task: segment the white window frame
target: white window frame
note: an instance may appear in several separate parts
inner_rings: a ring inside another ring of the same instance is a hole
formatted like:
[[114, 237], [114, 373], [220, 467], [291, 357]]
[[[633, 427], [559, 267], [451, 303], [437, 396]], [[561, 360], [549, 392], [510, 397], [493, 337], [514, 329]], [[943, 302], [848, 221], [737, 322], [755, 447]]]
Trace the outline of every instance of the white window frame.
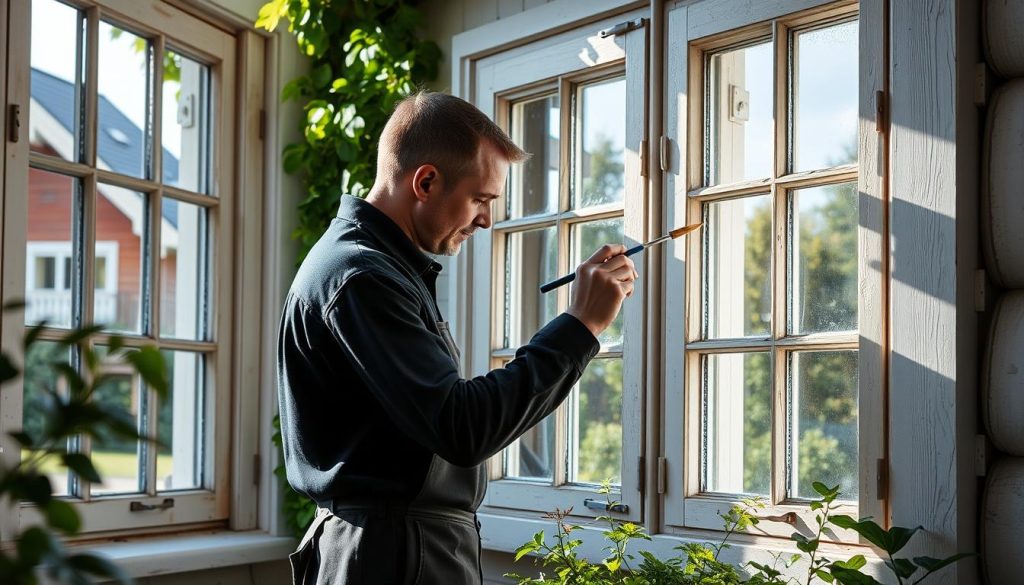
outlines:
[[[707, 0], [668, 10], [668, 38], [680, 39], [668, 49], [667, 94], [694, 98], [667, 100], [666, 118], [669, 134], [679, 145], [680, 156], [666, 175], [667, 213], [679, 225], [700, 220], [702, 196], [721, 191], [768, 193], [768, 186], [758, 183], [702, 188], [704, 177], [704, 54], [758, 35], [784, 40], [790, 29], [818, 22], [837, 22], [857, 11], [856, 3], [845, 0], [797, 1], [767, 5], [752, 4], [744, 11], [724, 11], [721, 0]], [[721, 529], [721, 517], [741, 496], [700, 493], [700, 404], [699, 355], [686, 349], [690, 344], [701, 345], [700, 290], [701, 238], [690, 238], [688, 245], [674, 247], [666, 272], [667, 290], [688, 290], [687, 311], [666, 311], [663, 363], [669, 364], [687, 354], [684, 368], [672, 368], [666, 376], [665, 407], [669, 423], [665, 426], [668, 465], [673, 471], [664, 506], [666, 524], [672, 530], [684, 528]], [[870, 349], [879, 347], [882, 322], [879, 274], [883, 249], [867, 230], [864, 213], [880, 209], [881, 183], [866, 175], [872, 167], [840, 167], [832, 171], [788, 174], [785, 160], [775, 160], [780, 190], [805, 186], [809, 181], [858, 181], [860, 203], [858, 302], [860, 331], [851, 338], [859, 349], [859, 500], [856, 506], [843, 505], [837, 513], [884, 518], [885, 495], [878, 494], [878, 461], [885, 458], [882, 446], [886, 431], [879, 415], [885, 400], [878, 358]], [[763, 516], [784, 517], [787, 521], [762, 521], [751, 533], [787, 537], [799, 526], [814, 526], [814, 513], [804, 503], [770, 502]], [[861, 118], [858, 131], [859, 161], [876, 160], [881, 138]], [[776, 73], [776, 104], [785, 104], [785, 73]], [[783, 278], [773, 279], [776, 312], [785, 305], [785, 290], [776, 286]], [[788, 59], [781, 45], [775, 42], [775, 68], [785, 67]], [[775, 141], [787, 140], [786, 120], [776, 118]], [[785, 491], [785, 473], [773, 473], [773, 492]], [[784, 373], [775, 371], [773, 395], [785, 390]], [[774, 243], [776, 261], [786, 263], [785, 241]], [[838, 530], [832, 537], [841, 541], [856, 542], [856, 534]], [[783, 445], [774, 445], [773, 470], [782, 459]], [[773, 417], [785, 416], [783, 405], [776, 402]], [[836, 348], [850, 348], [850, 342], [835, 338]], [[786, 323], [775, 323], [776, 334], [784, 333]], [[865, 111], [865, 93], [861, 90], [859, 111]], [[773, 184], [770, 195], [777, 198]], [[861, 63], [861, 71], [871, 63]]]
[[[44, 290], [63, 290], [58, 287], [54, 289], [40, 289], [35, 287], [35, 264], [33, 260], [40, 257], [53, 257], [57, 263], [57, 268], [55, 277], [57, 283], [63, 283], [64, 260], [72, 256], [70, 242], [36, 241], [28, 241], [26, 245], [27, 258], [26, 275], [26, 288], [28, 292]], [[105, 259], [105, 273], [104, 277], [106, 285], [102, 288], [94, 289], [109, 293], [117, 293], [118, 257], [118, 241], [97, 241], [95, 257]]]
[[[260, 501], [255, 482], [247, 479], [260, 477], [260, 401], [240, 398], [260, 386], [262, 297], [258, 287], [263, 275], [262, 241], [264, 154], [261, 113], [264, 100], [264, 42], [255, 32], [226, 33], [235, 27], [214, 25], [208, 14], [201, 18], [167, 2], [140, 4], [131, 0], [80, 0], [77, 4], [87, 16], [88, 34], [95, 39], [101, 17], [151, 39], [158, 56], [166, 43], [211, 67], [213, 112], [210, 129], [215, 136], [209, 196], [113, 173], [97, 160], [95, 131], [87, 132], [86, 165], [29, 152], [28, 127], [30, 2], [0, 2], [7, 19], [0, 20], [17, 60], [9, 62], [8, 73], [3, 80], [5, 103], [21, 105], [22, 133], [18, 142], [4, 141], [7, 154], [1, 201], [5, 202], [0, 280], [4, 302], [25, 297], [27, 199], [16, 194], [27, 193], [29, 166], [82, 179], [87, 218], [94, 214], [98, 183], [149, 193], [153, 243], [159, 240], [162, 195], [209, 208], [209, 240], [212, 245], [210, 291], [215, 309], [209, 317], [212, 341], [159, 340], [160, 348], [207, 351], [208, 416], [214, 420], [206, 439], [217, 448], [205, 450], [208, 488], [157, 494], [155, 481], [147, 494], [72, 500], [82, 517], [85, 536], [98, 532], [123, 535], [142, 529], [148, 533], [224, 527], [241, 530], [257, 528]], [[3, 391], [0, 445], [6, 465], [14, 464], [21, 452], [5, 433], [21, 427], [22, 410], [20, 382]], [[22, 310], [0, 315], [0, 340], [5, 351], [20, 360], [24, 318]], [[21, 526], [39, 522], [38, 512], [29, 505], [11, 507], [0, 523], [0, 540], [11, 539]], [[96, 249], [93, 233], [86, 233], [83, 251], [86, 268], [84, 319], [88, 321], [92, 312], [90, 271]], [[129, 501], [160, 504], [165, 496], [176, 499], [173, 509], [129, 513]], [[159, 248], [150, 245], [151, 293], [159, 297]], [[97, 51], [94, 44], [84, 57], [90, 61], [88, 87], [95, 88]], [[125, 344], [130, 347], [158, 341], [150, 335], [126, 335]], [[95, 121], [97, 100], [94, 88], [86, 97], [86, 107]], [[152, 331], [159, 331], [159, 302], [151, 304]], [[62, 329], [47, 329], [41, 338], [59, 338]], [[156, 66], [155, 87], [161, 87], [162, 67]], [[162, 176], [156, 156], [154, 177]], [[161, 145], [158, 130], [153, 143]], [[160, 91], [153, 98], [160, 106]]]
[[[646, 181], [641, 178], [640, 147], [645, 135], [646, 30], [642, 27], [629, 33], [601, 38], [598, 33], [627, 19], [641, 18], [642, 12], [632, 12], [590, 24], [480, 60], [475, 69], [474, 101], [484, 113], [506, 126], [512, 103], [547, 90], [560, 94], [563, 113], [570, 103], [574, 84], [624, 74], [626, 89], [625, 193], [623, 203], [576, 212], [555, 213], [539, 224], [532, 218], [504, 220], [503, 200], [494, 227], [476, 236], [471, 252], [475, 275], [470, 309], [474, 325], [470, 337], [472, 374], [484, 374], [514, 356], [514, 350], [491, 350], [501, 347], [504, 237], [508, 230], [527, 225], [541, 227], [609, 217], [624, 217], [624, 234], [627, 246], [645, 241]], [[623, 308], [623, 387], [621, 489], [608, 497], [628, 507], [627, 512], [610, 512], [614, 516], [636, 521], [640, 520], [639, 468], [643, 436], [641, 412], [642, 381], [643, 307], [644, 299], [642, 262], [638, 262], [639, 284]], [[503, 478], [503, 454], [497, 454], [489, 463], [490, 483], [484, 503], [485, 511], [528, 510], [539, 511], [573, 508], [573, 514], [593, 517], [607, 512], [586, 508], [584, 499], [604, 501], [594, 485], [568, 483], [562, 446], [569, 439], [558, 429], [553, 483]], [[572, 270], [568, 263], [568, 227], [563, 227], [559, 237], [560, 269]], [[560, 181], [559, 209], [567, 207], [569, 171], [563, 159]], [[559, 307], [568, 307], [569, 289], [565, 286], [552, 294], [559, 294]], [[565, 425], [567, 404], [558, 407], [556, 429]], [[569, 132], [564, 112], [561, 135], [563, 153]], [[604, 347], [601, 355], [618, 356], [618, 348]]]

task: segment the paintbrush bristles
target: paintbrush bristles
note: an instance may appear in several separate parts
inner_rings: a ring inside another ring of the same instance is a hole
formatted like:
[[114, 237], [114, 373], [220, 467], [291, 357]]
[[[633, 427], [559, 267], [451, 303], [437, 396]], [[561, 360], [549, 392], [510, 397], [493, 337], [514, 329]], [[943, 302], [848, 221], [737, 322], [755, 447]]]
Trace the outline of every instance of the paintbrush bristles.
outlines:
[[695, 230], [700, 227], [703, 223], [697, 223], [689, 225], [673, 230], [669, 231], [669, 236], [674, 239], [680, 236]]

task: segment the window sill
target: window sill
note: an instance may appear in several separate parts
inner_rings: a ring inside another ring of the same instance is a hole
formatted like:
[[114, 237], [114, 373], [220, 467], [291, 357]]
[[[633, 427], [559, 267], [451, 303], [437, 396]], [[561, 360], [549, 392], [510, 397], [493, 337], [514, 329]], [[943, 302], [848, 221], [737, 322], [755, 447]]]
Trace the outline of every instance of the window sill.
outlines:
[[136, 578], [217, 568], [284, 559], [295, 549], [296, 542], [293, 538], [271, 536], [264, 532], [255, 531], [239, 532], [219, 531], [194, 534], [172, 536], [144, 537], [124, 542], [111, 542], [73, 547], [79, 551], [87, 551], [104, 556], [120, 567], [132, 578]]
[[[544, 530], [548, 543], [552, 542], [555, 529], [554, 520], [543, 520], [536, 517], [520, 517], [489, 513], [479, 513], [483, 549], [513, 554], [519, 546], [533, 539], [534, 533]], [[751, 535], [734, 535], [729, 541], [729, 547], [723, 550], [721, 560], [737, 565], [745, 565], [749, 560], [773, 566], [777, 558], [787, 559], [792, 555], [800, 552], [792, 541], [780, 538]], [[640, 540], [632, 542], [626, 549], [639, 559], [638, 550], [646, 550], [663, 559], [677, 557], [682, 553], [675, 548], [684, 544], [715, 542], [720, 540], [722, 532], [691, 530], [654, 535], [650, 541]], [[579, 556], [593, 562], [599, 562], [607, 557], [608, 542], [602, 534], [607, 528], [606, 524], [583, 518], [572, 518], [570, 523], [580, 527], [571, 534], [583, 542], [577, 550]], [[888, 573], [883, 560], [873, 549], [866, 546], [823, 543], [819, 550], [822, 556], [835, 560], [846, 560], [856, 555], [864, 555], [867, 561], [865, 572], [880, 580]], [[804, 559], [785, 570], [780, 562], [778, 569], [790, 577], [807, 577], [806, 554]], [[524, 573], [534, 566], [529, 560], [524, 559], [515, 566]]]

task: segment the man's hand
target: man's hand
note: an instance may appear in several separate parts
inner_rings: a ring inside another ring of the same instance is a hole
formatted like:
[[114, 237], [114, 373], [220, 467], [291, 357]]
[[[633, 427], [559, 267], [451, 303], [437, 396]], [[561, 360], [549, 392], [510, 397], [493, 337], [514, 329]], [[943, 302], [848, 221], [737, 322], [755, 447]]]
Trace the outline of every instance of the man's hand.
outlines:
[[597, 337], [612, 323], [618, 314], [623, 300], [632, 294], [635, 280], [637, 276], [632, 260], [622, 254], [628, 249], [620, 244], [606, 244], [585, 261], [577, 268], [575, 284], [572, 290], [572, 300], [567, 312], [579, 320]]

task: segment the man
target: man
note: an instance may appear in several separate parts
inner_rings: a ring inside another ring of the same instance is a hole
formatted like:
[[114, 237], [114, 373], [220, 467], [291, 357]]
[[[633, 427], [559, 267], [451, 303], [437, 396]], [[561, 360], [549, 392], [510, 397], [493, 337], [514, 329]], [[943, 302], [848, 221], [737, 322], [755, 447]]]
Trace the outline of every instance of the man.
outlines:
[[636, 272], [622, 245], [606, 245], [579, 267], [570, 308], [538, 332], [507, 366], [471, 379], [459, 378], [458, 352], [435, 302], [435, 282], [440, 266], [425, 253], [454, 255], [475, 230], [491, 226], [491, 205], [504, 189], [509, 166], [527, 157], [491, 120], [464, 100], [438, 93], [420, 93], [400, 102], [380, 137], [376, 181], [366, 200], [345, 196], [335, 219], [300, 267], [286, 300], [280, 332], [278, 374], [281, 424], [288, 479], [293, 487], [318, 502], [319, 513], [291, 559], [296, 584], [481, 583], [479, 526], [475, 514], [486, 489], [485, 461], [553, 411], [568, 394], [599, 347], [596, 337], [614, 320], [624, 299], [632, 293]]

